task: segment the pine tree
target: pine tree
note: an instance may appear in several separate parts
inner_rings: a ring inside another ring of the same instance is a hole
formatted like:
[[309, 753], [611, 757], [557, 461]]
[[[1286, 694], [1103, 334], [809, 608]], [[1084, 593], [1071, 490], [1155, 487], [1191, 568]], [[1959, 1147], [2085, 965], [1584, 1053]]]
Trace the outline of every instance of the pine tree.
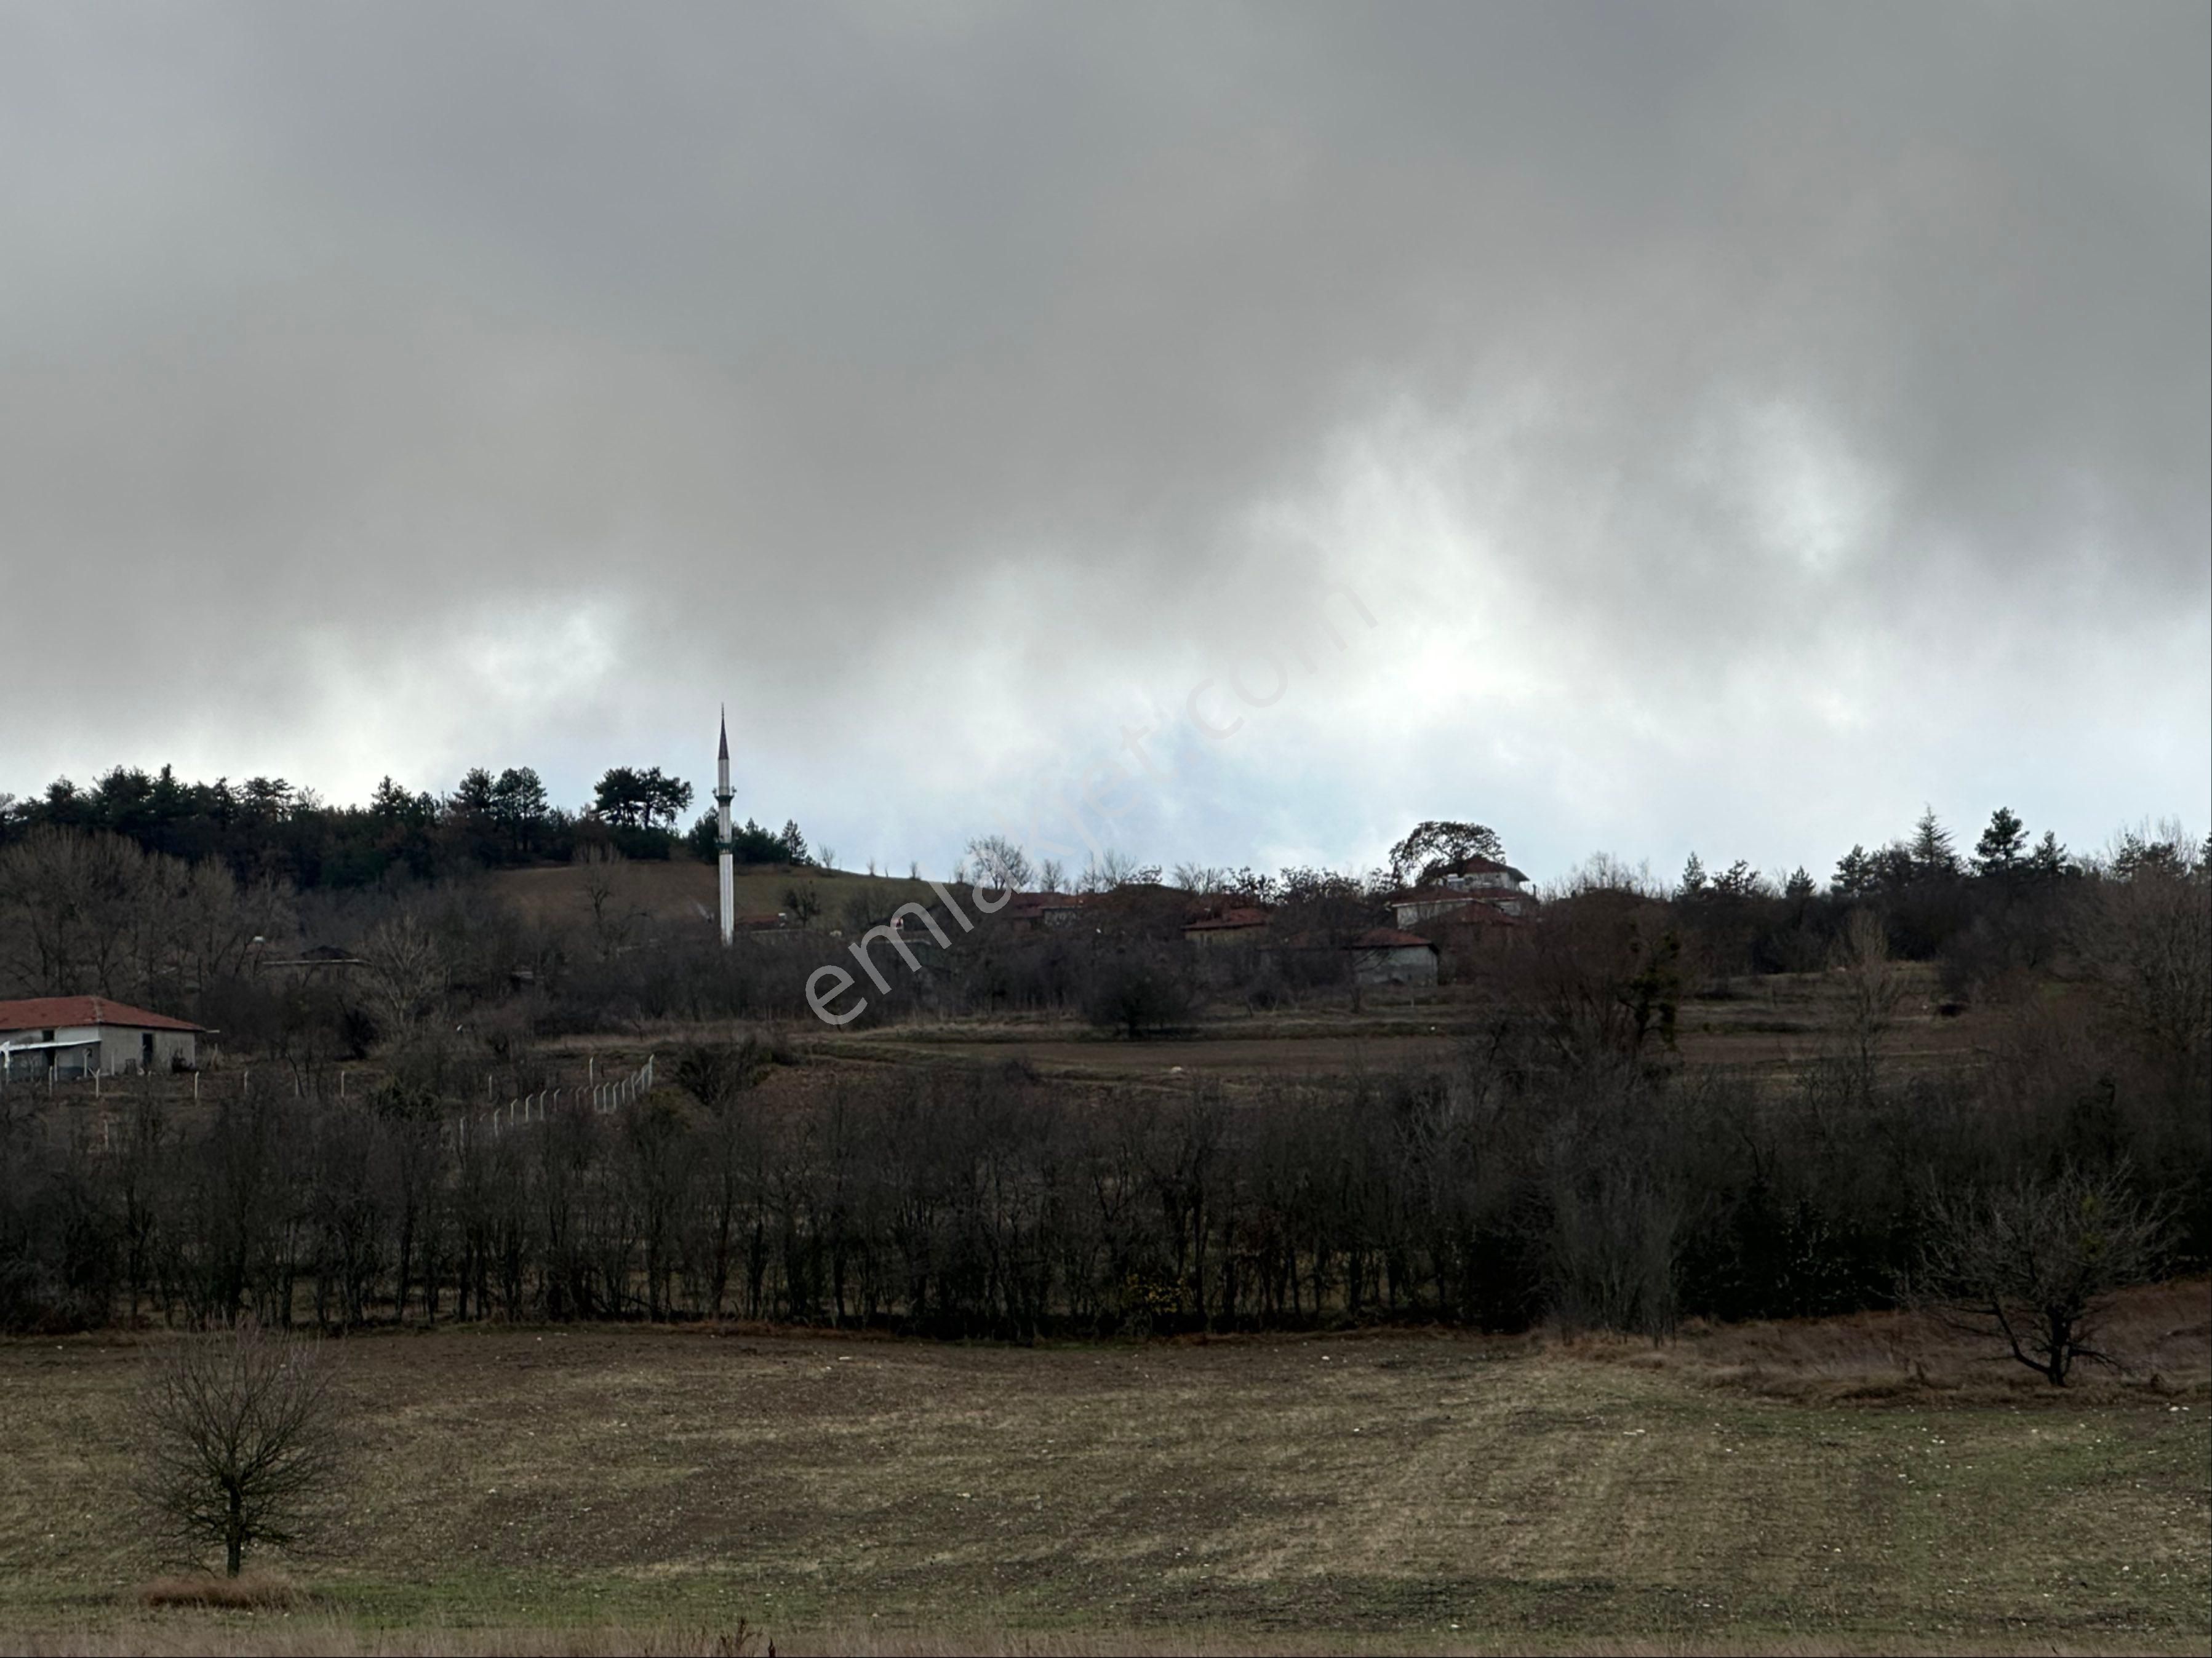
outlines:
[[2021, 865], [2028, 839], [2021, 820], [2008, 808], [2001, 806], [1994, 811], [1989, 823], [1978, 840], [1972, 860], [1975, 874], [1984, 878], [2003, 878], [2014, 875]]
[[1708, 883], [1704, 866], [1698, 854], [1692, 850], [1686, 862], [1680, 884], [1680, 896], [1692, 898], [1704, 896], [1708, 890]]
[[1713, 882], [1713, 889], [1717, 896], [1740, 898], [1749, 896], [1758, 890], [1759, 872], [1744, 859], [1739, 859]]
[[447, 802], [450, 810], [459, 814], [489, 813], [493, 807], [495, 786], [494, 776], [486, 768], [471, 768], [465, 774]]
[[1942, 826], [1930, 805], [1917, 821], [1909, 851], [1915, 877], [1922, 879], [1954, 875], [1959, 872], [1959, 860], [1951, 834]]
[[1875, 883], [1875, 860], [1861, 844], [1856, 843], [1838, 861], [1831, 884], [1832, 890], [1839, 898], [1852, 899], [1864, 896], [1873, 890]]
[[2054, 883], [2074, 872], [2064, 847], [2056, 840], [2055, 832], [2046, 831], [2028, 860], [2028, 866], [2038, 882]]

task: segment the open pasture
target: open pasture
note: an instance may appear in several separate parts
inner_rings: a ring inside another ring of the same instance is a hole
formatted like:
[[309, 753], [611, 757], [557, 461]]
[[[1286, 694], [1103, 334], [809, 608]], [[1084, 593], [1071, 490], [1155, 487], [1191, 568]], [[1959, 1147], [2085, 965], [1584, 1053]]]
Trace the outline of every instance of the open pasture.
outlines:
[[2114, 1333], [2136, 1370], [2063, 1392], [1900, 1316], [1691, 1331], [1675, 1343], [1400, 1333], [1029, 1348], [939, 1345], [711, 1327], [493, 1327], [350, 1338], [339, 1355], [357, 1437], [339, 1521], [319, 1556], [291, 1565], [306, 1598], [291, 1613], [141, 1610], [133, 1593], [154, 1569], [121, 1527], [118, 1420], [148, 1346], [168, 1338], [104, 1335], [0, 1344], [0, 1400], [11, 1452], [0, 1464], [0, 1634], [11, 1649], [283, 1649], [305, 1643], [362, 1650], [710, 1650], [742, 1620], [785, 1650], [1523, 1649], [2204, 1650], [2212, 1594], [2206, 1287], [2202, 1281], [2135, 1294]]

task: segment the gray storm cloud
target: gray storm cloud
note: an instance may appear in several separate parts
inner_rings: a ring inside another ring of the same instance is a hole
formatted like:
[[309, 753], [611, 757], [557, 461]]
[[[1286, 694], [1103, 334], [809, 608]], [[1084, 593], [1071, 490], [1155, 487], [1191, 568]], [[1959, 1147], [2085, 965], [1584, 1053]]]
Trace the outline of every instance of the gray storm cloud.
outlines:
[[[1963, 819], [2006, 800], [2078, 841], [2148, 812], [2203, 820], [2212, 782], [2207, 13], [2172, 7], [1143, 9], [210, 8], [163, 13], [53, 5], [0, 18], [0, 553], [13, 623], [0, 790], [125, 762], [288, 774], [343, 798], [388, 772], [435, 787], [471, 763], [536, 763], [572, 799], [610, 762], [700, 767], [723, 698], [760, 816], [796, 816], [845, 853], [942, 865], [967, 833], [1016, 823], [1141, 729], [1176, 765], [1102, 829], [1155, 859], [1372, 859], [1413, 816], [1480, 816], [1544, 870], [1593, 849], [1814, 860], [1901, 827], [1924, 799]], [[1194, 686], [1259, 660], [1335, 583], [1376, 618], [1218, 742], [1183, 713]]]

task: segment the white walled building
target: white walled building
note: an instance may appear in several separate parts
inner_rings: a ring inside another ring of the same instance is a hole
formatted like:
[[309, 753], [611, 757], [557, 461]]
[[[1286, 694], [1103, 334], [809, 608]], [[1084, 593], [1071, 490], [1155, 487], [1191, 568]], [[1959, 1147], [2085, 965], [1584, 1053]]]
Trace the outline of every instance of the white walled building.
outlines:
[[197, 1038], [206, 1031], [195, 1024], [99, 996], [44, 998], [0, 1002], [0, 1076], [15, 1079], [52, 1072], [58, 1078], [171, 1069], [173, 1065], [197, 1066]]
[[1510, 865], [1479, 855], [1430, 868], [1419, 885], [1391, 894], [1388, 899], [1401, 928], [1445, 918], [1460, 918], [1480, 906], [1508, 917], [1520, 918], [1532, 911], [1534, 900], [1525, 889], [1526, 875]]

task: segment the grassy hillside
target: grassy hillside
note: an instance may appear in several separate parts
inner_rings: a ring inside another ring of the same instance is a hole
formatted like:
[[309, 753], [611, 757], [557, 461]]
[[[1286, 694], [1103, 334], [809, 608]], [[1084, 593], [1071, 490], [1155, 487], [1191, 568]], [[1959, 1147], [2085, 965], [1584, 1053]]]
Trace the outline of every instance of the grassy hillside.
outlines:
[[0, 1343], [0, 1406], [11, 1440], [0, 1484], [0, 1635], [9, 1643], [135, 1650], [347, 1644], [418, 1649], [712, 1649], [742, 1617], [782, 1650], [1500, 1649], [2204, 1650], [2212, 1594], [2204, 1284], [2140, 1292], [2117, 1330], [2139, 1374], [2064, 1394], [1899, 1316], [1693, 1333], [1664, 1351], [1636, 1342], [1377, 1335], [1036, 1349], [941, 1345], [709, 1329], [507, 1328], [348, 1339], [337, 1353], [359, 1418], [356, 1470], [327, 1552], [296, 1569], [312, 1599], [293, 1618], [137, 1610], [131, 1592], [147, 1573], [118, 1522], [119, 1412], [151, 1337]]
[[[635, 861], [605, 866], [599, 872], [574, 865], [498, 872], [489, 878], [493, 891], [530, 919], [543, 923], [586, 923], [592, 917], [590, 886], [594, 878], [607, 881], [610, 913], [666, 920], [713, 920], [719, 902], [716, 866], [686, 857], [666, 861]], [[823, 908], [817, 926], [836, 926], [842, 907], [857, 892], [894, 905], [910, 897], [928, 897], [927, 887], [919, 881], [778, 865], [738, 865], [735, 880], [735, 905], [738, 914], [774, 913], [787, 908], [786, 896], [793, 886], [811, 886]]]

